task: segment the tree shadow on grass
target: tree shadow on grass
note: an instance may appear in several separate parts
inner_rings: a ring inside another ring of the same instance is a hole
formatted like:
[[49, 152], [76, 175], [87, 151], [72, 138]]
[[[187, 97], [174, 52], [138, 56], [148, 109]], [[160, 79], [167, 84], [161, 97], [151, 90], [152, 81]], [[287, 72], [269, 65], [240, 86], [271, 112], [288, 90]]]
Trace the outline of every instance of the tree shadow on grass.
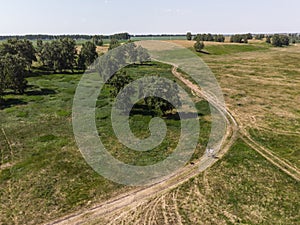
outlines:
[[15, 106], [20, 105], [27, 105], [27, 102], [24, 101], [19, 99], [10, 98], [8, 99], [7, 99], [0, 101], [0, 110], [1, 110]]
[[40, 67], [38, 68], [34, 68], [28, 73], [27, 77], [37, 77], [45, 75], [63, 74], [68, 75], [79, 75], [84, 73], [84, 71], [80, 70], [68, 71], [58, 71], [54, 72], [53, 70], [49, 70], [48, 68], [44, 67]]
[[[195, 113], [185, 112], [181, 114], [182, 116], [182, 118], [181, 119], [178, 112], [174, 113], [168, 113], [164, 115], [161, 115], [153, 109], [149, 109], [148, 106], [144, 105], [135, 105], [131, 111], [130, 112], [130, 116], [139, 115], [156, 117], [160, 117], [164, 119], [170, 120], [174, 120], [178, 121], [182, 119], [189, 119], [196, 118], [197, 116]], [[199, 113], [198, 116], [200, 116]]]
[[199, 53], [210, 55], [212, 53], [206, 52], [208, 51], [201, 50]]
[[147, 116], [151, 116], [153, 117], [157, 116], [157, 113], [153, 110], [149, 109], [149, 107], [145, 105], [136, 104], [135, 106], [134, 104], [134, 106], [130, 112], [130, 116], [139, 115]]
[[56, 94], [56, 91], [51, 89], [46, 88], [42, 88], [39, 90], [33, 90], [27, 91], [24, 93], [28, 96], [38, 96], [49, 95]]

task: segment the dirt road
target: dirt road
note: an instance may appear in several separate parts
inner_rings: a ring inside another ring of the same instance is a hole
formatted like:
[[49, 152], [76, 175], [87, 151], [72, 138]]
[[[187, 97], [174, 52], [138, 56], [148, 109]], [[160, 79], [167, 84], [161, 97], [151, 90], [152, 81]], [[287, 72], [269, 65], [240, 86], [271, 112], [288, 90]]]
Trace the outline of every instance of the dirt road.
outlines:
[[128, 193], [118, 196], [84, 211], [72, 214], [46, 224], [52, 225], [57, 224], [78, 224], [87, 223], [95, 218], [108, 215], [122, 210], [126, 210], [144, 202], [150, 198], [167, 191], [176, 187], [209, 168], [227, 152], [235, 141], [238, 135], [238, 125], [233, 116], [221, 105], [213, 100], [213, 98], [206, 94], [202, 93], [198, 86], [193, 84], [189, 80], [185, 78], [177, 71], [177, 67], [173, 66], [172, 73], [187, 86], [197, 95], [205, 99], [217, 109], [227, 122], [227, 129], [221, 149], [217, 154], [216, 157], [203, 156], [200, 160], [193, 165], [188, 165], [157, 183], [149, 186], [138, 188]]
[[214, 100], [214, 98], [205, 93], [202, 92], [198, 86], [194, 84], [189, 80], [185, 78], [177, 71], [177, 67], [173, 65], [172, 72], [175, 77], [176, 77], [188, 87], [189, 87], [194, 94], [205, 99], [218, 110], [227, 122], [227, 130], [224, 138], [222, 147], [216, 158], [204, 156], [196, 163], [193, 165], [189, 165], [177, 171], [173, 174], [167, 177], [158, 183], [149, 186], [138, 188], [128, 193], [118, 196], [84, 211], [75, 213], [49, 223], [47, 224], [80, 224], [84, 223], [87, 224], [97, 218], [110, 215], [117, 212], [127, 211], [132, 208], [146, 201], [150, 198], [168, 191], [176, 187], [209, 168], [229, 150], [239, 135], [246, 143], [273, 164], [295, 179], [300, 181], [300, 172], [295, 168], [273, 154], [267, 149], [255, 142], [243, 128], [240, 128], [238, 123], [230, 112], [220, 104]]

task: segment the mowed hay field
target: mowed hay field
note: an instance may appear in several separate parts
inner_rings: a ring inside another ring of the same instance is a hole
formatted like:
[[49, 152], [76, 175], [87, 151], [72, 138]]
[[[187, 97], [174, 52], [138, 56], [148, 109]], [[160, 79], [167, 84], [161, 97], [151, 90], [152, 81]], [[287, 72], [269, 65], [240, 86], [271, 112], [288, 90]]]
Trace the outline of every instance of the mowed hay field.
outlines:
[[84, 224], [141, 224], [210, 224], [214, 225], [225, 224], [284, 224], [297, 225], [300, 221], [299, 211], [300, 207], [300, 183], [287, 175], [267, 161], [260, 155], [250, 148], [242, 141], [239, 139], [221, 161], [217, 162], [214, 166], [203, 173], [172, 190], [156, 196], [130, 210], [103, 218], [96, 218]]
[[[215, 75], [224, 93], [226, 104], [238, 121], [240, 126], [251, 134], [254, 139], [283, 159], [299, 169], [300, 169], [300, 111], [299, 107], [300, 103], [300, 45], [295, 45], [284, 48], [274, 48], [260, 41], [252, 41], [251, 44], [241, 44], [223, 43], [205, 42], [205, 46], [204, 51], [210, 54], [197, 53], [207, 64]], [[188, 48], [192, 48], [193, 41], [172, 41]]]

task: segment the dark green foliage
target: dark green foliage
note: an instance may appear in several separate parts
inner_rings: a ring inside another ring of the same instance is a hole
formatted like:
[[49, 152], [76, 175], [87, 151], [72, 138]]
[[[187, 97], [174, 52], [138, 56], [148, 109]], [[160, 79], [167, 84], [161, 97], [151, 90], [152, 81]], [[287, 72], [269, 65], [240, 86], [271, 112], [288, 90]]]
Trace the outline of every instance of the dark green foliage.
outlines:
[[263, 40], [261, 39], [265, 38], [265, 35], [263, 34], [259, 34], [255, 36], [255, 39], [258, 40]]
[[266, 38], [266, 43], [270, 44], [271, 42], [271, 38], [272, 37], [268, 36]]
[[[234, 34], [236, 35], [232, 35], [230, 39], [230, 42], [235, 43], [248, 43], [248, 39], [250, 36], [250, 35], [248, 34]], [[251, 34], [251, 36], [251, 38], [252, 36]]]
[[117, 34], [111, 35], [110, 37], [111, 39], [122, 40], [129, 40], [131, 36], [130, 35], [129, 33], [119, 33]]
[[288, 36], [287, 35], [283, 35], [275, 34], [272, 38], [272, 45], [276, 47], [288, 46], [289, 45], [289, 41], [290, 41]]
[[[181, 106], [181, 103], [177, 86], [176, 81], [172, 84], [166, 82], [162, 79], [156, 78], [155, 80], [152, 76], [152, 78], [149, 78], [149, 82], [147, 82], [147, 87], [143, 87], [145, 86], [139, 87], [139, 95], [141, 99], [144, 96], [151, 96], [144, 98], [144, 103], [148, 106], [149, 110], [154, 110], [158, 113], [162, 115], [166, 115], [169, 112]], [[168, 101], [164, 99], [172, 100], [171, 101], [175, 103], [175, 107]], [[155, 96], [162, 96], [162, 98], [158, 97]]]
[[17, 55], [25, 59], [27, 66], [30, 67], [32, 63], [32, 62], [37, 60], [35, 54], [36, 53], [34, 48], [31, 42], [27, 40], [11, 39], [9, 39], [1, 45], [0, 50], [0, 55], [3, 56], [7, 54], [16, 55]]
[[253, 39], [253, 37], [251, 33], [248, 33], [244, 36], [246, 36], [246, 39], [251, 40]]
[[190, 40], [188, 41], [192, 40], [192, 36], [191, 32], [187, 32], [186, 36], [187, 40]]
[[113, 91], [112, 89], [111, 94], [113, 97], [116, 97], [121, 90], [128, 84], [132, 82], [134, 80], [129, 76], [127, 75], [126, 71], [122, 71], [112, 76], [108, 83], [113, 87]]
[[214, 41], [217, 42], [224, 42], [225, 40], [225, 36], [223, 35], [214, 35]]
[[202, 41], [198, 40], [197, 41], [194, 45], [194, 47], [195, 51], [200, 52], [201, 52], [201, 51], [204, 47], [204, 43]]
[[18, 55], [7, 54], [4, 56], [0, 57], [0, 82], [1, 80], [0, 89], [0, 96], [4, 91], [7, 87], [13, 90], [17, 93], [23, 94], [25, 90], [27, 83], [26, 79], [25, 79], [27, 71], [26, 72], [27, 63], [25, 59]]
[[205, 41], [223, 42], [225, 41], [225, 36], [223, 35], [213, 35], [209, 33], [210, 34], [197, 34], [194, 38], [194, 40]]
[[290, 40], [293, 44], [298, 43], [300, 42], [300, 35], [296, 33], [292, 34], [289, 34], [289, 36]]
[[109, 46], [109, 50], [111, 50], [120, 46], [120, 44], [118, 40], [116, 39], [111, 39]]
[[76, 47], [76, 42], [73, 40], [69, 38], [65, 38], [63, 39], [55, 40], [50, 43], [47, 43], [43, 45], [42, 46], [40, 54], [40, 59], [44, 66], [48, 67], [48, 69], [55, 71], [53, 72], [67, 70], [71, 70], [73, 71], [75, 65], [76, 55], [77, 54]]
[[82, 48], [79, 55], [78, 63], [78, 67], [81, 69], [85, 69], [95, 61], [98, 56], [98, 55], [96, 51], [96, 46], [94, 43], [90, 42], [85, 42], [87, 43], [83, 44]]
[[97, 46], [103, 46], [103, 43], [102, 36], [98, 35], [94, 35], [96, 36], [93, 36], [92, 40], [93, 44], [95, 44]]
[[[5, 40], [14, 38], [31, 40], [35, 40], [39, 39], [44, 40], [52, 40], [68, 38], [75, 40], [90, 40], [95, 36], [91, 35], [82, 35], [78, 34], [58, 35], [53, 35], [41, 34], [33, 35], [35, 34], [32, 34], [28, 35], [16, 35], [4, 36], [0, 36], [0, 40]], [[122, 40], [130, 39], [130, 34], [126, 33], [119, 33], [121, 34], [107, 35], [97, 35], [101, 37], [101, 39], [109, 39], [114, 38]]]

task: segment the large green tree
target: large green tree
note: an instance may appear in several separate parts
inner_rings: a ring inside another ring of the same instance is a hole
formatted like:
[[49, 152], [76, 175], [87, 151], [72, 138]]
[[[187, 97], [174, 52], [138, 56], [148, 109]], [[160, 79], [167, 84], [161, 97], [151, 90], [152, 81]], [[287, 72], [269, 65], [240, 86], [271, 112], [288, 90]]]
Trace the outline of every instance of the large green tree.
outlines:
[[[143, 96], [149, 96], [145, 98], [144, 99], [144, 103], [148, 106], [150, 110], [154, 110], [158, 113], [162, 115], [165, 115], [173, 110], [182, 105], [180, 100], [179, 93], [177, 85], [175, 81], [172, 83], [167, 82], [164, 80], [159, 78], [149, 77], [149, 81], [147, 82], [146, 86], [142, 85], [139, 89], [139, 98], [143, 98]], [[175, 106], [170, 103], [169, 101], [175, 103]], [[161, 96], [162, 97], [157, 97], [157, 96]]]
[[200, 52], [201, 52], [201, 51], [204, 47], [204, 43], [201, 41], [199, 40], [198, 39], [194, 45], [194, 47], [195, 51]]
[[78, 62], [78, 67], [81, 69], [85, 69], [95, 61], [98, 56], [96, 49], [97, 48], [95, 44], [91, 42], [88, 41], [82, 45], [82, 48], [79, 55]]
[[111, 50], [120, 46], [120, 44], [118, 40], [116, 39], [111, 39], [110, 42], [109, 46], [109, 50]]
[[187, 32], [186, 36], [187, 40], [190, 40], [188, 41], [192, 40], [192, 36], [191, 32]]
[[17, 55], [25, 59], [26, 65], [29, 69], [31, 66], [33, 61], [36, 61], [36, 52], [31, 41], [24, 39], [25, 40], [20, 40], [15, 38], [13, 39], [9, 39], [0, 46], [0, 54], [3, 56], [7, 54], [13, 55]]
[[283, 35], [275, 34], [274, 36], [273, 34], [272, 41], [272, 45], [276, 47], [288, 46], [289, 45], [289, 41], [290, 41], [288, 36], [287, 35]]
[[27, 83], [26, 79], [27, 69], [26, 71], [27, 64], [26, 60], [22, 57], [18, 55], [6, 54], [5, 56], [1, 56], [0, 59], [0, 79], [2, 84], [0, 86], [0, 91], [3, 95], [3, 91], [7, 88], [9, 88], [15, 91], [16, 93], [23, 94], [25, 90]]
[[69, 70], [73, 70], [76, 64], [76, 55], [77, 57], [76, 43], [73, 39], [67, 38], [63, 38], [65, 39], [54, 40], [49, 43], [44, 43], [46, 44], [42, 45], [42, 49], [40, 55], [40, 59], [42, 62], [44, 66], [49, 67], [47, 68], [54, 71], [54, 72], [58, 71]]

